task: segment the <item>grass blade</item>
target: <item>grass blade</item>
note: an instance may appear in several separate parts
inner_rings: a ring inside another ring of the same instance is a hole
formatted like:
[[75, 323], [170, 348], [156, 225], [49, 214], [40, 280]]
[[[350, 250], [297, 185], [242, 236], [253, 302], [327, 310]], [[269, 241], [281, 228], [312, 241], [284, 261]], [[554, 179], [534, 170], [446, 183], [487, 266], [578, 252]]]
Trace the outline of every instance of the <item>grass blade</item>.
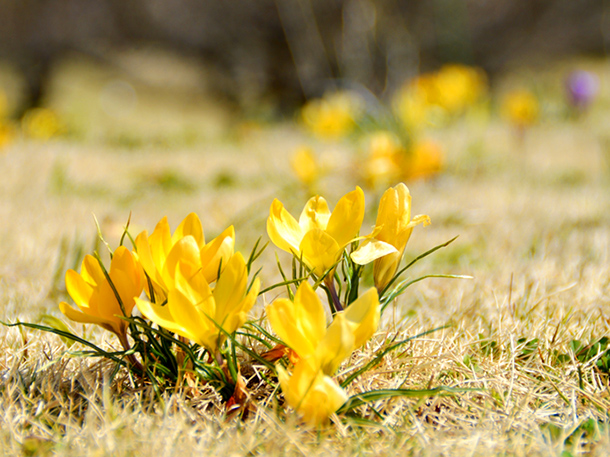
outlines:
[[441, 394], [446, 394], [450, 395], [459, 393], [476, 391], [480, 389], [464, 388], [457, 388], [445, 386], [440, 386], [432, 389], [383, 389], [370, 391], [354, 395], [348, 399], [344, 405], [340, 407], [337, 413], [345, 413], [367, 403], [392, 398], [401, 397], [418, 398], [435, 396]]

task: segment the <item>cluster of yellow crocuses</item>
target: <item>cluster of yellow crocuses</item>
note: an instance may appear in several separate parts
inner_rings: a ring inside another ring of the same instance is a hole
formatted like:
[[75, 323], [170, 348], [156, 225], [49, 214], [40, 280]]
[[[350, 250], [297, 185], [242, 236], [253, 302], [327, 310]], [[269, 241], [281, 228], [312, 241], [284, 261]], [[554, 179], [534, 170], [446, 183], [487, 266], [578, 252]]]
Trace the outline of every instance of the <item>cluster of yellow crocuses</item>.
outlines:
[[[412, 229], [416, 224], [429, 222], [427, 216], [411, 217], [411, 197], [406, 186], [401, 184], [387, 190], [381, 199], [376, 224], [371, 234], [359, 237], [365, 209], [364, 192], [358, 187], [341, 198], [331, 213], [325, 198], [318, 196], [309, 199], [297, 222], [278, 200], [273, 201], [267, 223], [268, 236], [276, 246], [293, 254], [306, 268], [314, 282], [313, 287], [305, 278], [300, 281], [293, 299], [278, 298], [265, 308], [272, 329], [295, 356], [288, 365], [276, 364], [277, 377], [286, 400], [310, 424], [324, 423], [346, 400], [348, 396], [333, 377], [341, 364], [376, 332], [380, 317], [379, 297], [395, 275]], [[261, 281], [257, 278], [248, 284], [248, 266], [242, 254], [234, 251], [235, 235], [233, 227], [229, 227], [217, 237], [206, 243], [200, 219], [194, 213], [187, 216], [172, 234], [167, 219], [163, 218], [150, 235], [145, 230], [135, 238], [133, 252], [121, 245], [114, 251], [107, 271], [99, 257], [89, 256], [84, 259], [80, 274], [70, 269], [66, 275], [67, 290], [79, 309], [62, 302], [59, 309], [69, 318], [77, 322], [97, 324], [117, 335], [125, 349], [129, 348], [127, 320], [135, 306], [151, 322], [206, 349], [214, 361], [222, 364], [222, 348], [226, 338], [243, 325], [259, 294]], [[374, 261], [375, 286], [348, 303], [339, 298], [335, 290], [336, 268], [350, 247], [351, 260], [360, 266]], [[328, 303], [332, 322], [327, 326], [327, 313], [314, 288], [322, 283], [333, 299]]]

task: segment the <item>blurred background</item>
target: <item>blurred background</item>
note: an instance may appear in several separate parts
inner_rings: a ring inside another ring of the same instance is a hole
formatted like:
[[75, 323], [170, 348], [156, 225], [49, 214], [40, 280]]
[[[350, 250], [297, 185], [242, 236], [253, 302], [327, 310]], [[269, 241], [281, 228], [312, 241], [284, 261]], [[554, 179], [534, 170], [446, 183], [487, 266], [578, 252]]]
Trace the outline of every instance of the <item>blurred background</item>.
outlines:
[[[460, 240], [438, 257], [438, 270], [507, 279], [534, 258], [542, 262], [554, 254], [559, 278], [566, 262], [582, 262], [582, 268], [605, 264], [610, 223], [610, 0], [92, 0], [0, 0], [0, 169], [0, 241], [0, 294], [19, 295], [28, 303], [33, 289], [55, 310], [66, 268], [77, 268], [82, 254], [99, 241], [90, 213], [95, 213], [106, 240], [115, 247], [131, 214], [131, 234], [153, 227], [165, 215], [173, 228], [191, 211], [200, 214], [208, 239], [234, 224], [238, 249], [248, 252], [265, 230], [270, 203], [277, 197], [295, 215], [312, 194], [323, 194], [332, 208], [340, 196], [360, 185], [367, 195], [366, 228], [374, 224], [378, 199], [386, 188], [405, 181], [413, 195], [413, 214], [430, 214], [433, 224], [409, 242], [408, 258], [461, 234]], [[261, 260], [275, 266], [274, 250], [268, 248]], [[265, 269], [263, 280], [273, 281], [274, 267]], [[11, 298], [16, 313], [22, 301]]]
[[460, 63], [481, 68], [492, 78], [514, 67], [526, 65], [541, 66], [573, 55], [605, 56], [610, 44], [610, 3], [604, 0], [273, 0], [233, 0], [228, 2], [204, 0], [105, 0], [0, 0], [0, 60], [3, 76], [0, 85], [4, 90], [10, 117], [18, 117], [33, 106], [60, 103], [53, 99], [60, 87], [57, 77], [78, 65], [82, 82], [70, 81], [70, 86], [104, 80], [98, 101], [111, 117], [124, 115], [137, 101], [133, 86], [120, 81], [127, 78], [146, 88], [159, 87], [177, 92], [205, 92], [251, 115], [281, 115], [335, 87], [347, 87], [370, 91], [378, 97], [388, 97], [407, 80], [423, 72], [437, 70], [443, 63]]

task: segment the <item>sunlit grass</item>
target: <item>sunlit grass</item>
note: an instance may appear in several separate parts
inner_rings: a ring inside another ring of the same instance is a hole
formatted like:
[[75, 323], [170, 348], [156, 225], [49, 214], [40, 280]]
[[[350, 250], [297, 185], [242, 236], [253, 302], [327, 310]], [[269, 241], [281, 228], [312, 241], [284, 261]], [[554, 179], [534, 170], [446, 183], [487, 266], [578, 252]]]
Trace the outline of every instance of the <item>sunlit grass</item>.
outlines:
[[[253, 399], [262, 405], [245, 420], [225, 416], [222, 401], [210, 387], [200, 386], [165, 392], [161, 399], [107, 362], [70, 357], [61, 339], [27, 329], [0, 328], [0, 448], [8, 455], [169, 455], [186, 454], [321, 455], [386, 454], [417, 455], [577, 455], [583, 451], [602, 456], [610, 443], [607, 412], [610, 404], [604, 337], [610, 332], [610, 189], [607, 99], [601, 98], [587, 120], [551, 116], [528, 131], [522, 143], [515, 142], [510, 128], [494, 117], [484, 129], [466, 119], [435, 133], [447, 151], [446, 171], [434, 180], [408, 183], [414, 198], [413, 214], [428, 213], [433, 223], [412, 237], [407, 248], [406, 260], [459, 234], [457, 241], [413, 267], [413, 277], [430, 272], [473, 275], [474, 280], [429, 279], [418, 283], [388, 309], [382, 330], [338, 370], [344, 376], [373, 357], [379, 347], [438, 327], [449, 326], [412, 341], [384, 357], [377, 366], [350, 385], [350, 394], [369, 390], [395, 388], [424, 389], [449, 385], [477, 390], [456, 395], [395, 399], [364, 406], [358, 411], [365, 417], [385, 416], [376, 424], [349, 419], [318, 431], [304, 427], [262, 395]], [[116, 245], [130, 211], [141, 226], [152, 227], [165, 214], [174, 226], [189, 212], [196, 211], [212, 237], [234, 222], [240, 250], [248, 251], [263, 231], [270, 203], [275, 196], [291, 208], [300, 208], [307, 197], [293, 178], [288, 158], [304, 137], [297, 130], [283, 127], [261, 131], [243, 143], [220, 140], [183, 143], [175, 149], [74, 141], [69, 138], [40, 143], [21, 138], [7, 146], [0, 156], [3, 171], [0, 234], [0, 319], [38, 322], [44, 313], [60, 317], [57, 305], [66, 296], [56, 272], [75, 267], [96, 241], [91, 212], [96, 215], [109, 242]], [[338, 168], [318, 183], [333, 201], [355, 186], [351, 167]], [[104, 347], [118, 349], [117, 341], [95, 329], [71, 323], [73, 329]], [[261, 256], [263, 288], [277, 279], [273, 249]], [[350, 145], [319, 148], [340, 165], [351, 153]], [[259, 300], [255, 316], [279, 294], [272, 290]], [[367, 214], [363, 228], [373, 226], [375, 214]]]

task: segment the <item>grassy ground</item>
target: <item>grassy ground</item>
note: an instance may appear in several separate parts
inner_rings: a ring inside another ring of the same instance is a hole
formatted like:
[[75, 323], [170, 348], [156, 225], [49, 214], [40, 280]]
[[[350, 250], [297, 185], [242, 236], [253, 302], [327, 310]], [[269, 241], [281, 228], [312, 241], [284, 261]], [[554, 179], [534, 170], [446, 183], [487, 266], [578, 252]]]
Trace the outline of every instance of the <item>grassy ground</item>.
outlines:
[[[610, 443], [608, 374], [597, 366], [605, 351], [587, 347], [610, 333], [610, 142], [607, 126], [610, 119], [606, 98], [589, 116], [574, 120], [556, 116], [530, 129], [521, 143], [501, 121], [493, 120], [484, 127], [465, 120], [436, 133], [448, 152], [445, 173], [431, 181], [409, 183], [415, 212], [431, 215], [432, 226], [416, 228], [405, 255], [408, 259], [459, 234], [458, 241], [419, 264], [411, 274], [448, 273], [473, 275], [473, 280], [433, 279], [418, 283], [400, 298], [374, 340], [342, 367], [344, 373], [373, 353], [387, 338], [408, 336], [449, 324], [447, 328], [413, 341], [353, 384], [350, 393], [376, 388], [423, 388], [444, 385], [477, 389], [456, 396], [392, 400], [374, 405], [387, 417], [377, 425], [361, 426], [348, 421], [317, 431], [302, 427], [292, 415], [278, 415], [265, 403], [245, 421], [226, 416], [217, 396], [208, 387], [166, 393], [161, 402], [120, 372], [111, 384], [112, 365], [68, 356], [60, 338], [28, 330], [0, 328], [0, 455], [327, 455], [581, 455], [606, 455]], [[0, 318], [38, 322], [45, 314], [60, 315], [56, 305], [64, 296], [63, 271], [76, 265], [80, 249], [90, 253], [95, 242], [94, 212], [109, 243], [115, 246], [130, 212], [134, 231], [150, 229], [166, 214], [173, 228], [190, 211], [199, 213], [208, 237], [232, 223], [236, 226], [238, 247], [247, 253], [263, 231], [271, 200], [278, 196], [293, 213], [299, 211], [308, 196], [292, 178], [287, 159], [296, 146], [308, 139], [289, 123], [261, 128], [246, 125], [220, 128], [216, 123], [200, 138], [181, 131], [127, 138], [121, 130], [105, 142], [94, 139], [59, 139], [44, 143], [20, 139], [5, 148], [0, 156]], [[332, 205], [355, 185], [352, 145], [315, 144], [335, 170], [319, 186]], [[275, 281], [274, 250], [271, 246], [262, 257], [264, 283]], [[118, 342], [98, 329], [73, 326], [100, 343], [115, 346]], [[192, 117], [191, 131], [206, 122], [203, 114]], [[271, 292], [259, 300], [259, 306], [276, 298]], [[372, 208], [375, 196], [369, 193], [366, 200]], [[373, 224], [374, 210], [364, 224]]]

